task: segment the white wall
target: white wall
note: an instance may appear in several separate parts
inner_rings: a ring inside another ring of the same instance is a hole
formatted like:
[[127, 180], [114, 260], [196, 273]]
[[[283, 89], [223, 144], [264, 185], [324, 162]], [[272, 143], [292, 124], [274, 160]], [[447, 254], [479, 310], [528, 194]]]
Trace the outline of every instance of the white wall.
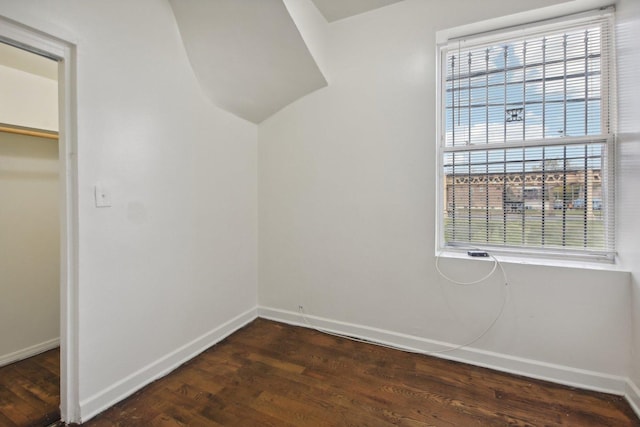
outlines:
[[0, 123], [54, 131], [58, 131], [58, 93], [57, 81], [9, 67], [0, 65], [0, 106]]
[[[496, 278], [481, 289], [453, 289], [439, 277], [434, 267], [436, 178], [435, 161], [435, 33], [440, 30], [555, 3], [551, 1], [505, 2], [500, 0], [456, 2], [455, 13], [450, 12], [451, 1], [408, 0], [379, 10], [329, 24], [328, 60], [331, 84], [282, 110], [259, 126], [259, 301], [263, 315], [295, 321], [299, 303], [321, 325], [368, 336], [427, 349], [436, 349], [429, 339], [459, 344], [473, 338], [488, 324], [500, 306], [500, 281]], [[448, 355], [512, 371], [623, 393], [629, 358], [629, 275], [622, 272], [508, 263], [505, 267], [510, 281], [510, 294], [503, 317], [488, 334], [472, 346], [479, 351], [454, 352]], [[441, 264], [445, 270], [460, 277], [480, 277], [488, 264], [481, 261], [447, 259]]]
[[[169, 3], [157, 0], [85, 2], [76, 0], [24, 1], [0, 0], [0, 14], [77, 44], [77, 138], [79, 225], [79, 387], [82, 418], [86, 419], [216, 339], [254, 316], [256, 303], [257, 263], [257, 127], [213, 106], [201, 92], [187, 60]], [[112, 208], [95, 208], [93, 185], [102, 181], [112, 195]]]
[[637, 192], [640, 187], [640, 123], [637, 118], [640, 107], [640, 81], [637, 76], [640, 65], [640, 2], [633, 0], [620, 0], [617, 6], [617, 40], [618, 44], [619, 108], [618, 168], [619, 173], [618, 188], [618, 245], [621, 262], [632, 271], [631, 308], [632, 321], [630, 378], [635, 386], [635, 406], [640, 409], [640, 245], [638, 241], [640, 234], [640, 224], [636, 215], [640, 207], [640, 199]]
[[0, 255], [0, 343], [0, 366], [56, 346], [59, 339], [59, 265], [58, 144], [54, 140], [4, 133], [0, 133]]
[[[256, 148], [256, 127], [214, 107], [202, 95], [190, 69], [168, 3], [155, 0], [92, 2], [76, 0], [0, 0], [2, 15], [78, 44], [78, 125], [80, 392], [82, 415], [85, 419], [150, 379], [194, 349], [249, 319], [256, 303], [258, 174], [260, 213], [260, 305], [294, 313], [301, 302], [309, 313], [329, 319], [432, 339], [459, 342], [475, 334], [479, 324], [490, 319], [500, 302], [499, 280], [467, 293], [447, 286], [434, 271], [435, 176], [434, 39], [437, 30], [558, 1], [506, 2], [465, 0], [453, 15], [445, 10], [449, 3], [408, 0], [381, 10], [330, 24], [327, 60], [333, 84], [302, 99], [259, 126], [260, 152]], [[504, 315], [494, 330], [475, 345], [494, 363], [522, 362], [523, 370], [560, 365], [557, 374], [606, 388], [629, 371], [629, 279], [626, 273], [507, 264], [512, 291]], [[444, 260], [443, 268], [476, 276], [487, 266], [480, 261]], [[96, 209], [93, 200], [93, 185], [100, 180], [112, 191], [113, 207]]]

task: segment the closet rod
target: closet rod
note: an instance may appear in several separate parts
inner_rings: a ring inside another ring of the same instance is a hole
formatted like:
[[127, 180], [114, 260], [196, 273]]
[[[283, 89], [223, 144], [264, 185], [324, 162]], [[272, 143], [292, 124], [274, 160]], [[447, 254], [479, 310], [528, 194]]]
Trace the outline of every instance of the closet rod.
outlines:
[[0, 125], [0, 132], [3, 132], [30, 136], [46, 138], [51, 139], [58, 140], [58, 133], [56, 132], [40, 131], [9, 126], [4, 125]]

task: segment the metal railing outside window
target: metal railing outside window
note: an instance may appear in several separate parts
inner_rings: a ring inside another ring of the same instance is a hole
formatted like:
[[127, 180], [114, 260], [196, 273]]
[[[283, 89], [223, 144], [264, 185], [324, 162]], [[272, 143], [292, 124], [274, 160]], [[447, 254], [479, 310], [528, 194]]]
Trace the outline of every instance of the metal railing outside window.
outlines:
[[591, 14], [486, 35], [450, 41], [441, 48], [439, 164], [440, 172], [440, 209], [439, 226], [441, 247], [470, 246], [528, 253], [551, 253], [612, 259], [614, 252], [614, 137], [615, 117], [612, 25], [613, 11], [605, 10]]

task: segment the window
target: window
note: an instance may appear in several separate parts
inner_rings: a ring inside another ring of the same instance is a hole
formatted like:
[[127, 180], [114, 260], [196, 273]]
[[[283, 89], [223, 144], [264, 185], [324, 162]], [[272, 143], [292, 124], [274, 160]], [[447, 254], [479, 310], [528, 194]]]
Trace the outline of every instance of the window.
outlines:
[[612, 10], [606, 10], [550, 22], [452, 41], [440, 47], [439, 188], [439, 238], [442, 249], [460, 246], [532, 254], [583, 256], [612, 259], [614, 252], [614, 100], [612, 46]]

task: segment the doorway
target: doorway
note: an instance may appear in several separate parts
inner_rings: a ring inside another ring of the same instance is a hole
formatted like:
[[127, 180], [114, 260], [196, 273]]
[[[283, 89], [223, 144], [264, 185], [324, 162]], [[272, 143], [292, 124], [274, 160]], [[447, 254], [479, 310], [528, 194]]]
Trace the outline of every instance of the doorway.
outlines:
[[0, 383], [14, 408], [0, 408], [0, 413], [15, 424], [41, 425], [59, 420], [60, 389], [59, 385], [60, 305], [60, 237], [58, 119], [58, 65], [56, 61], [4, 43], [0, 43], [0, 90], [3, 95], [0, 105], [0, 193], [2, 200], [0, 207], [0, 273], [0, 364]]
[[[59, 404], [61, 419], [68, 423], [76, 423], [80, 421], [79, 415], [77, 345], [78, 318], [77, 285], [78, 270], [77, 255], [77, 227], [77, 172], [75, 131], [76, 127], [75, 92], [75, 46], [61, 38], [25, 26], [0, 16], [0, 42], [52, 61], [57, 71], [57, 88], [55, 95], [57, 99], [58, 116], [53, 128], [58, 130], [57, 148], [58, 176], [57, 196], [59, 236], [58, 255], [58, 319], [56, 323], [59, 327], [59, 389]], [[28, 125], [12, 127], [23, 131], [40, 133], [32, 137], [43, 139], [56, 133], [50, 127], [42, 129]]]

